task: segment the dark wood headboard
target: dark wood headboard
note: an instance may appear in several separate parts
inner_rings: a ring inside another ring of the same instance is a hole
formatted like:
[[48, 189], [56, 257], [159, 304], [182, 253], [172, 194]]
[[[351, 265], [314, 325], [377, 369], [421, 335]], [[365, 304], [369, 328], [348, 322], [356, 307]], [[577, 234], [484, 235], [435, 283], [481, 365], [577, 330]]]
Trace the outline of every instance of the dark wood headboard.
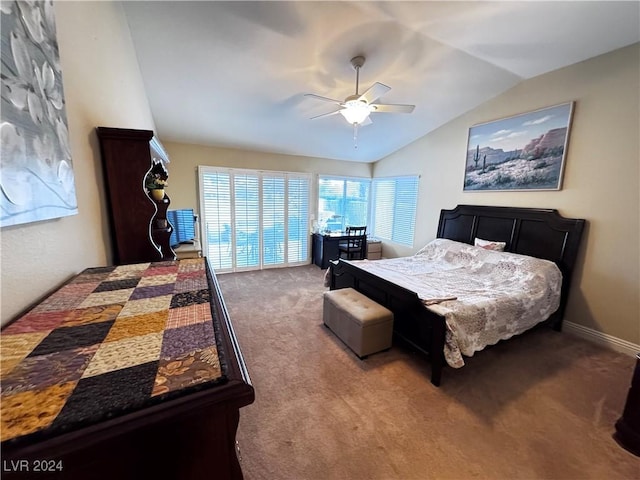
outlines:
[[455, 209], [441, 211], [437, 234], [437, 238], [444, 238], [466, 243], [473, 244], [476, 237], [487, 240], [506, 242], [505, 251], [541, 258], [555, 262], [563, 273], [563, 296], [559, 313], [563, 314], [582, 235], [586, 223], [584, 219], [565, 218], [554, 209], [547, 209], [462, 205], [458, 205]]

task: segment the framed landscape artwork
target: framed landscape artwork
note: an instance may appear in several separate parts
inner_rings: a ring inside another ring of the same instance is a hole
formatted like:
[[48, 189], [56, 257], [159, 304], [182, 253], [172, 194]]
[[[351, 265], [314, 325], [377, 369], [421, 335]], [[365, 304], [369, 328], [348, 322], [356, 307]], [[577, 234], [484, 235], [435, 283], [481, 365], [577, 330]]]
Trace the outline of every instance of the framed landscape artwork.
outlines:
[[474, 126], [469, 129], [463, 191], [507, 191], [557, 190], [561, 188], [567, 146], [574, 102], [558, 105]]
[[0, 132], [1, 137], [0, 168], [0, 226], [2, 227], [77, 214], [76, 190], [69, 143], [67, 121], [55, 24], [53, 1], [49, 0], [33, 2], [21, 1], [14, 2], [2, 1], [1, 12], [1, 56], [2, 64], [1, 97], [2, 102]]

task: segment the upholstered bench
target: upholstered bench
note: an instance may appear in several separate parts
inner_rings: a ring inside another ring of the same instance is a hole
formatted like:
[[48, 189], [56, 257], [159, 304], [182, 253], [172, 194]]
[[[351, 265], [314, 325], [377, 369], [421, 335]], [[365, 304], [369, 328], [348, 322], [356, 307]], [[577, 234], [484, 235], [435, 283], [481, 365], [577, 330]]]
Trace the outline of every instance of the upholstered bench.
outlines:
[[362, 294], [351, 288], [346, 288], [324, 292], [323, 322], [330, 329], [351, 349], [362, 359], [371, 354], [390, 348], [392, 343], [393, 319], [393, 313], [389, 310]]

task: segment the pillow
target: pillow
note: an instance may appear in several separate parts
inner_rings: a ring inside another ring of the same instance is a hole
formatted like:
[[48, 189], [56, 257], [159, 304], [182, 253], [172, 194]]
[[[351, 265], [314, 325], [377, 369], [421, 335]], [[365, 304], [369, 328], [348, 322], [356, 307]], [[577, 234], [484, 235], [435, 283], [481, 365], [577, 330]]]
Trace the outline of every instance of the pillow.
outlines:
[[486, 240], [481, 239], [476, 237], [474, 241], [474, 245], [488, 250], [500, 251], [504, 251], [507, 242], [501, 242]]

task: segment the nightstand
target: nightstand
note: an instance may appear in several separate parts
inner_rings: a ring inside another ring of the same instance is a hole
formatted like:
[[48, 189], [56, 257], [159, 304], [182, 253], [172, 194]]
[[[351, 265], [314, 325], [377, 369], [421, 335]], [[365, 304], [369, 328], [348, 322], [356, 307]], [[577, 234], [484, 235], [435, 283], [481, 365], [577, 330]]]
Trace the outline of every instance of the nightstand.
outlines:
[[373, 238], [367, 238], [367, 260], [377, 260], [381, 259], [382, 244], [381, 240]]

